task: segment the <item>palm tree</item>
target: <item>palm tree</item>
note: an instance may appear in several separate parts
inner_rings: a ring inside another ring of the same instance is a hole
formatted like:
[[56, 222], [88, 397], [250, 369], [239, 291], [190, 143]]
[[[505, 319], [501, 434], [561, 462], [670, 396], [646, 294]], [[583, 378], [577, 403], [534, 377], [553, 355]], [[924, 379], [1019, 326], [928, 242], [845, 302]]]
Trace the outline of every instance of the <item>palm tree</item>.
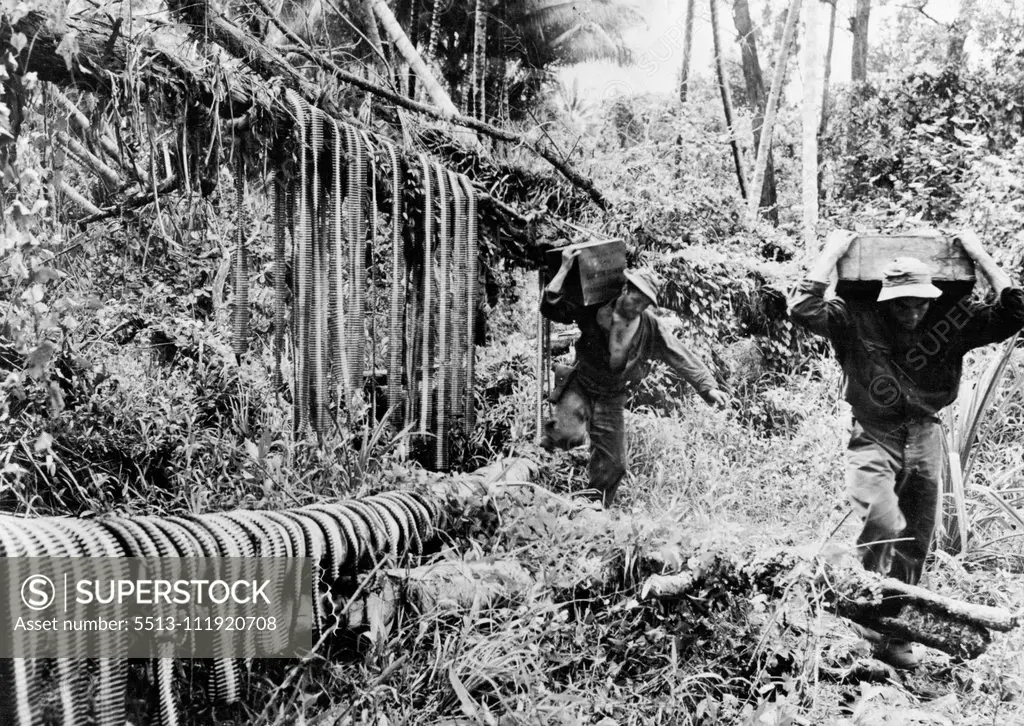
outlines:
[[[625, 63], [630, 56], [623, 40], [623, 32], [641, 22], [640, 12], [632, 5], [618, 0], [458, 0], [450, 6], [445, 6], [446, 0], [436, 0], [422, 4], [421, 28], [440, 17], [438, 33], [428, 41], [435, 51], [433, 56], [450, 88], [453, 98], [464, 99], [462, 105], [484, 110], [491, 115], [500, 115], [502, 108], [524, 108], [547, 77], [550, 68], [590, 60], [607, 59]], [[472, 84], [474, 63], [482, 75]], [[435, 2], [444, 8], [439, 16], [434, 11]], [[486, 102], [488, 94], [495, 100]]]
[[511, 2], [507, 17], [511, 27], [519, 29], [522, 46], [522, 58], [528, 66], [536, 68], [594, 60], [610, 59], [625, 63], [630, 56], [623, 42], [622, 33], [641, 22], [641, 16], [634, 6], [614, 0], [528, 0], [524, 2]]
[[[497, 116], [506, 108], [524, 108], [547, 78], [552, 67], [602, 58], [625, 62], [630, 57], [623, 40], [623, 32], [641, 22], [641, 15], [629, 0], [335, 0], [325, 3], [315, 0], [285, 0], [279, 19], [323, 51], [354, 63], [377, 65], [386, 56], [413, 69], [419, 86], [434, 105], [451, 110], [446, 95], [456, 106], [478, 115]], [[379, 40], [386, 39], [395, 45], [397, 55], [382, 48]], [[382, 82], [388, 82], [390, 74], [374, 73]], [[430, 79], [441, 82], [438, 89]]]

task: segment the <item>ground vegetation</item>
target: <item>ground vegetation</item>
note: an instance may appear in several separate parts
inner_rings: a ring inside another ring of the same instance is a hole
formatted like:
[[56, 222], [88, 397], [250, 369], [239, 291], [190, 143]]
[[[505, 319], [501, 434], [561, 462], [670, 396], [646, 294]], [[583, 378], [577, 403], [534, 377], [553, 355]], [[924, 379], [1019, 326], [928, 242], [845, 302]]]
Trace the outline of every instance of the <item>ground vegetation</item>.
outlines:
[[[625, 580], [595, 587], [594, 557], [661, 548], [667, 558], [788, 549], [843, 562], [857, 529], [842, 500], [842, 449], [847, 437], [840, 373], [827, 347], [795, 330], [785, 315], [785, 294], [812, 253], [801, 238], [800, 109], [783, 97], [772, 129], [764, 129], [749, 43], [722, 64], [737, 107], [732, 131], [723, 121], [721, 83], [689, 70], [684, 103], [677, 94], [621, 96], [607, 104], [559, 82], [559, 65], [600, 54], [629, 61], [617, 36], [635, 10], [593, 2], [581, 18], [552, 3], [448, 3], [396, 2], [396, 20], [461, 112], [512, 131], [523, 143], [483, 139], [396, 107], [307, 65], [311, 54], [359, 73], [377, 65], [380, 85], [418, 100], [417, 82], [369, 8], [351, 2], [300, 29], [298, 18], [319, 16], [287, 3], [281, 17], [303, 42], [284, 42], [282, 62], [323, 92], [322, 105], [413, 152], [427, 152], [468, 177], [493, 200], [481, 258], [501, 288], [477, 359], [476, 425], [455, 442], [451, 468], [468, 470], [513, 455], [540, 465], [533, 487], [555, 493], [557, 504], [504, 507], [482, 495], [435, 558], [472, 561], [516, 558], [543, 587], [512, 603], [400, 615], [386, 631], [357, 628], [303, 662], [254, 664], [246, 703], [226, 712], [199, 698], [182, 715], [186, 723], [499, 724], [873, 724], [900, 717], [899, 723], [1024, 724], [1021, 630], [997, 635], [986, 653], [968, 662], [931, 651], [915, 675], [875, 669], [853, 631], [818, 607], [819, 593], [800, 584], [783, 593], [743, 592], [726, 569], [675, 602], [640, 603]], [[52, 79], [74, 76], [76, 83], [56, 86], [28, 67], [33, 38], [17, 30], [26, 8], [4, 8], [3, 232], [0, 247], [0, 509], [23, 515], [187, 514], [240, 508], [277, 509], [324, 498], [349, 497], [432, 480], [406, 438], [387, 426], [381, 381], [367, 378], [367, 413], [316, 439], [295, 432], [289, 389], [274, 378], [274, 239], [266, 180], [251, 173], [240, 208], [233, 204], [233, 149], [225, 125], [246, 129], [248, 108], [272, 108], [282, 81], [253, 80], [256, 103], [235, 108], [241, 63], [209, 45], [190, 58], [187, 76], [162, 45], [176, 18], [153, 5], [150, 55], [120, 56], [121, 24], [143, 22], [124, 7], [110, 14], [110, 43], [74, 67], [86, 50], [64, 33]], [[935, 66], [937, 29], [909, 10], [899, 21], [913, 42], [903, 43], [856, 25], [855, 83], [830, 80], [820, 151], [820, 233], [836, 227], [887, 232], [972, 226], [1019, 283], [1024, 257], [1019, 180], [1024, 177], [1020, 45], [1024, 23], [1006, 2], [974, 7], [967, 32], [988, 50], [961, 63]], [[583, 451], [548, 454], [536, 447], [537, 271], [548, 247], [594, 236], [628, 239], [631, 263], [652, 265], [670, 279], [663, 313], [736, 397], [734, 410], [714, 412], [659, 368], [634, 393], [628, 418], [632, 468], [608, 527], [580, 527], [588, 512], [569, 498], [586, 484]], [[1013, 342], [969, 357], [962, 396], [946, 423], [962, 468], [943, 500], [945, 523], [928, 569], [931, 587], [951, 597], [1024, 610], [1024, 489], [1024, 356]], [[248, 223], [249, 343], [243, 355], [231, 345], [235, 238], [242, 216]], [[736, 180], [736, 162], [751, 171], [765, 141], [771, 145], [773, 214], [752, 220]], [[601, 191], [606, 209], [530, 151], [539, 139]], [[762, 14], [761, 58], [776, 56], [787, 10], [772, 6]], [[68, 29], [58, 9], [34, 2], [53, 32]], [[857, 0], [856, 22], [874, 22], [879, 9]], [[369, 305], [372, 324], [384, 330], [386, 300]], [[147, 714], [145, 677], [139, 673], [137, 717]], [[149, 65], [125, 76], [120, 61], [147, 57]], [[371, 260], [370, 279], [389, 276], [384, 257]], [[226, 16], [280, 33], [262, 17]], [[263, 163], [258, 143], [245, 152], [253, 170]], [[251, 138], [266, 143], [268, 128], [256, 123]], [[214, 78], [198, 90], [181, 79]]]

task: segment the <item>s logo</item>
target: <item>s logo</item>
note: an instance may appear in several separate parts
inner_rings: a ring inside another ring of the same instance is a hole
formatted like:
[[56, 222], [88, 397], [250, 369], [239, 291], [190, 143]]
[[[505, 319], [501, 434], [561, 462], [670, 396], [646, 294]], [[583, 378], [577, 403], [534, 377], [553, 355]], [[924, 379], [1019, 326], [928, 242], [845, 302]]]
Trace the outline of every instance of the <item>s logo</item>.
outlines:
[[30, 609], [36, 611], [44, 610], [52, 604], [56, 595], [55, 587], [51, 579], [41, 574], [34, 574], [24, 580], [21, 589], [21, 597], [24, 604]]

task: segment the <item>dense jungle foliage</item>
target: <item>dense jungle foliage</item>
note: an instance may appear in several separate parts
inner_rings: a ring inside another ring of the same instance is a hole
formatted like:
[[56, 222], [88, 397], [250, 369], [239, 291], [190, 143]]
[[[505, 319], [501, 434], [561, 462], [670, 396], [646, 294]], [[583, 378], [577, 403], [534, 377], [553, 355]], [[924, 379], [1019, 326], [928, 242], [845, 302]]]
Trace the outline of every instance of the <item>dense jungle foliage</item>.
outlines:
[[[816, 252], [802, 241], [801, 116], [793, 93], [785, 94], [772, 132], [778, 220], [749, 221], [728, 142], [735, 137], [745, 164], [753, 166], [753, 109], [737, 49], [728, 51], [727, 77], [738, 121], [731, 135], [711, 71], [690, 78], [687, 101], [659, 93], [598, 97], [564, 79], [567, 65], [600, 56], [631, 60], [622, 33], [638, 10], [596, 0], [586, 21], [557, 13], [560, 4], [398, 1], [393, 13], [461, 109], [522, 136], [522, 145], [486, 138], [473, 150], [457, 132], [348, 89], [347, 108], [372, 130], [434, 155], [531, 221], [527, 242], [490, 237], [481, 258], [497, 288], [477, 358], [476, 426], [456, 440], [451, 470], [468, 471], [507, 456], [527, 456], [541, 465], [534, 486], [555, 492], [562, 504], [504, 505], [497, 498], [474, 501], [437, 558], [475, 561], [517, 557], [539, 581], [537, 592], [505, 606], [401, 616], [387, 631], [348, 633], [306, 661], [255, 663], [246, 702], [225, 710], [195, 698], [187, 723], [490, 724], [1024, 724], [1024, 634], [1001, 634], [976, 662], [933, 653], [913, 676], [860, 672], [864, 646], [844, 624], [816, 607], [820, 593], [796, 583], [780, 597], [736, 592], [731, 576], [711, 577], [701, 592], [672, 603], [638, 603], [628, 581], [600, 582], [587, 565], [607, 552], [657, 550], [685, 559], [781, 547], [846, 557], [858, 531], [843, 502], [842, 449], [848, 434], [839, 372], [827, 345], [792, 326], [784, 297]], [[0, 511], [27, 515], [184, 514], [241, 508], [270, 509], [427, 482], [420, 443], [386, 425], [383, 382], [368, 378], [365, 407], [324, 437], [296, 435], [288, 385], [273, 382], [273, 220], [266, 177], [250, 174], [241, 214], [235, 209], [229, 137], [208, 135], [203, 185], [160, 191], [147, 186], [170, 167], [175, 127], [123, 86], [113, 98], [65, 89], [98, 128], [102, 123], [138, 145], [144, 203], [97, 215], [74, 200], [62, 182], [104, 207], [123, 192], [56, 141], [70, 126], [51, 85], [24, 71], [31, 39], [11, 29], [29, 9], [4, 6], [4, 229], [0, 245]], [[1024, 18], [1012, 3], [960, 3], [972, 12], [973, 63], [946, 63], [937, 50], [952, 29], [879, 1], [897, 20], [874, 35], [866, 81], [832, 78], [819, 143], [819, 236], [836, 227], [893, 234], [927, 227], [975, 229], [1016, 283], [1024, 269]], [[579, 525], [589, 509], [562, 501], [585, 485], [586, 451], [546, 453], [536, 445], [537, 264], [546, 247], [593, 236], [626, 238], [632, 263], [652, 265], [668, 278], [664, 315], [736, 398], [733, 410], [713, 412], [661, 366], [633, 392], [627, 419], [633, 466], [607, 532]], [[976, 429], [963, 454], [963, 491], [946, 493], [941, 537], [929, 565], [929, 586], [955, 597], [1024, 610], [1024, 366], [1013, 341], [968, 356], [963, 394], [946, 421], [949, 430]], [[404, 67], [366, 4], [344, 3], [340, 16], [371, 20], [373, 34], [310, 22], [302, 37], [316, 49], [320, 31], [336, 33], [338, 64], [371, 70]], [[248, 350], [232, 349], [232, 256], [241, 216], [245, 219], [250, 292]], [[612, 202], [604, 211], [529, 150], [542, 137]], [[777, 56], [787, 8], [765, 1], [759, 22], [765, 75]], [[385, 330], [388, 302], [382, 295], [369, 299], [370, 329]], [[390, 276], [385, 246], [370, 260], [369, 277], [384, 287]], [[477, 50], [472, 31], [482, 5], [489, 46]], [[392, 84], [412, 97], [421, 83], [409, 73]], [[31, 12], [57, 14], [58, 3], [31, 3]], [[300, 65], [299, 40], [288, 37], [289, 60]], [[72, 37], [58, 55], [85, 53]], [[374, 44], [385, 44], [385, 63], [375, 63]], [[303, 8], [284, 3], [294, 21]]]

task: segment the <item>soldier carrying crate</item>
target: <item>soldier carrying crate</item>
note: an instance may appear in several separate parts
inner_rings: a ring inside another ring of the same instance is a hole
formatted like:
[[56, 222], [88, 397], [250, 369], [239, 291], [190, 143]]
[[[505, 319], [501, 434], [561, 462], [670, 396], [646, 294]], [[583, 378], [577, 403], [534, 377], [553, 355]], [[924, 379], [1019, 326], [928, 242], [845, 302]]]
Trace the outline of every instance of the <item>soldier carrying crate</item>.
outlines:
[[[656, 274], [648, 270], [624, 271], [625, 281], [616, 297], [602, 304], [587, 305], [563, 293], [563, 287], [581, 250], [577, 246], [564, 248], [561, 254], [561, 265], [545, 289], [540, 313], [557, 323], [577, 323], [582, 333], [576, 344], [576, 365], [568, 377], [558, 381], [551, 400], [563, 404], [573, 402], [581, 431], [584, 427], [590, 436], [589, 482], [595, 498], [610, 506], [628, 469], [624, 416], [627, 385], [640, 377], [647, 361], [655, 357], [663, 360], [695, 388], [708, 404], [724, 408], [728, 402], [727, 394], [717, 388], [712, 374], [648, 308], [657, 305], [662, 283]], [[549, 448], [555, 445], [577, 445], [581, 440], [561, 438], [553, 430], [558, 422], [554, 419], [547, 422], [542, 444]]]
[[[919, 583], [934, 530], [944, 451], [938, 413], [957, 398], [964, 355], [971, 349], [1006, 339], [1024, 327], [1024, 290], [1013, 285], [973, 232], [962, 232], [952, 238], [993, 288], [994, 301], [976, 304], [967, 298], [945, 301], [942, 290], [934, 284], [929, 266], [915, 257], [896, 257], [880, 270], [881, 290], [873, 300], [856, 300], [852, 295], [824, 298], [829, 278], [847, 254], [857, 235], [840, 230], [830, 233], [821, 254], [791, 300], [791, 316], [813, 332], [830, 339], [846, 378], [845, 398], [852, 408], [852, 427], [846, 455], [846, 482], [848, 499], [865, 524], [857, 542], [865, 568], [913, 584]], [[874, 642], [876, 656], [897, 667], [914, 668], [920, 662], [910, 643], [867, 631], [863, 635]], [[934, 245], [947, 244], [942, 237], [930, 237]], [[862, 256], [870, 252], [860, 245]]]

